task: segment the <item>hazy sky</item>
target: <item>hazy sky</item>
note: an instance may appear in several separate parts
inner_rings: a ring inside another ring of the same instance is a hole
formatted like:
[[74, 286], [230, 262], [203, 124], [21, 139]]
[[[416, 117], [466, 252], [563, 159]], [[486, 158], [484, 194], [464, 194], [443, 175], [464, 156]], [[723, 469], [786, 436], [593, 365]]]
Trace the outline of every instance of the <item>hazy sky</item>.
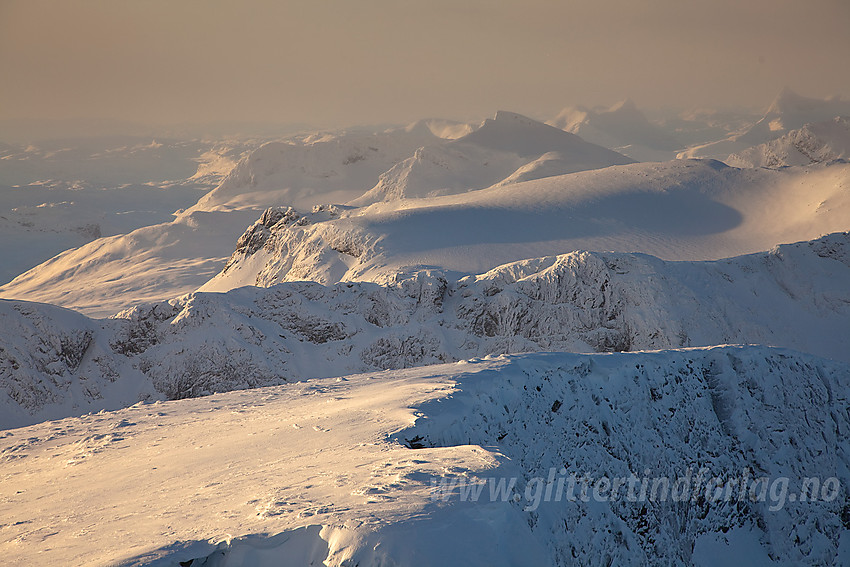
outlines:
[[850, 0], [526, 0], [509, 2], [489, 0], [313, 0], [309, 1], [259, 0], [223, 1], [209, 0], [0, 0], [0, 119], [113, 119], [155, 124], [195, 122], [304, 122], [327, 126], [371, 122], [402, 122], [422, 117], [479, 118], [504, 108], [546, 118], [568, 104], [610, 104], [629, 96], [646, 109], [671, 104], [679, 107], [743, 105], [765, 107], [784, 84], [806, 96], [850, 95]]

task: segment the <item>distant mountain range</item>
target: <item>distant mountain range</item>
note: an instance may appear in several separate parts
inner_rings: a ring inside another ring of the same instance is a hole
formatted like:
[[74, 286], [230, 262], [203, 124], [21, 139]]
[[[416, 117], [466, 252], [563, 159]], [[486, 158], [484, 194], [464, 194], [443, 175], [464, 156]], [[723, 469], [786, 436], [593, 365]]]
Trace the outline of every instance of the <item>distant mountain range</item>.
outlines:
[[806, 125], [797, 130], [792, 130], [777, 139], [755, 146], [743, 151], [729, 156], [725, 162], [736, 167], [782, 167], [823, 163], [850, 158], [850, 115], [843, 117], [836, 117], [831, 120]]

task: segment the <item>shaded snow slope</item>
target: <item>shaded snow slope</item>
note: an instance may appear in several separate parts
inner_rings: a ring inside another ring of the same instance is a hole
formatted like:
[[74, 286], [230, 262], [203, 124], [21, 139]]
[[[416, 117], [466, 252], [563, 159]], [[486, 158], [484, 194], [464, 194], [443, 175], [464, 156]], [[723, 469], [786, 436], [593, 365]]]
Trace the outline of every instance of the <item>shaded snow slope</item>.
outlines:
[[[419, 148], [413, 156], [402, 161], [381, 176], [376, 186], [348, 204], [362, 206], [378, 202], [467, 192], [497, 184], [552, 176], [631, 163], [633, 160], [610, 150], [587, 142], [576, 136], [514, 113], [499, 111], [493, 119], [488, 119], [477, 129], [462, 137], [446, 143]], [[546, 167], [535, 167], [539, 160], [545, 160]]]
[[72, 312], [25, 302], [0, 301], [0, 388], [0, 425], [7, 427], [131, 404], [140, 399], [174, 399], [363, 371], [421, 366], [493, 354], [551, 350], [582, 352], [656, 349], [734, 343], [755, 343], [782, 346], [847, 361], [850, 351], [850, 234], [838, 233], [810, 242], [779, 246], [774, 251], [713, 262], [665, 262], [647, 255], [581, 252], [520, 261], [457, 280], [453, 275], [425, 269], [385, 286], [363, 282], [325, 286], [311, 282], [289, 282], [268, 288], [244, 287], [224, 294], [199, 292], [179, 299], [137, 307], [113, 319], [94, 321]]
[[[758, 565], [841, 565], [847, 560], [848, 406], [850, 366], [792, 352], [757, 347], [720, 348], [609, 355], [535, 354], [310, 382], [166, 403], [142, 404], [124, 410], [49, 422], [0, 434], [3, 478], [0, 508], [3, 562], [75, 565], [276, 565], [289, 564], [433, 566], [451, 564], [498, 566], [518, 565], [665, 564], [727, 565], [743, 559]], [[597, 479], [692, 478], [683, 498], [650, 497], [596, 484]], [[749, 488], [756, 478], [773, 487], [786, 478], [788, 492], [755, 490], [752, 500], [732, 485], [726, 498], [707, 487], [744, 478]], [[586, 477], [600, 489], [554, 491], [558, 479]], [[830, 489], [815, 489], [815, 501], [799, 502], [805, 478], [814, 477]], [[483, 487], [476, 499], [466, 487]], [[553, 483], [547, 499], [543, 493], [549, 477]]]
[[336, 210], [334, 215], [277, 211], [273, 223], [256, 223], [243, 236], [224, 270], [200, 289], [210, 291], [223, 291], [244, 285], [269, 285], [283, 281], [306, 280], [328, 283], [339, 281], [390, 281], [402, 274], [426, 267], [467, 274], [484, 272], [506, 262], [579, 250], [642, 252], [672, 260], [712, 259], [769, 249], [779, 243], [815, 238], [829, 232], [850, 229], [850, 164], [838, 164], [778, 171], [733, 169], [713, 161], [676, 161], [660, 164], [634, 164], [503, 185], [457, 195], [377, 203], [363, 209]]
[[850, 157], [850, 117], [836, 117], [832, 120], [806, 125], [798, 130], [793, 130], [775, 140], [759, 145], [729, 156], [724, 162], [736, 167], [783, 167], [827, 162]]

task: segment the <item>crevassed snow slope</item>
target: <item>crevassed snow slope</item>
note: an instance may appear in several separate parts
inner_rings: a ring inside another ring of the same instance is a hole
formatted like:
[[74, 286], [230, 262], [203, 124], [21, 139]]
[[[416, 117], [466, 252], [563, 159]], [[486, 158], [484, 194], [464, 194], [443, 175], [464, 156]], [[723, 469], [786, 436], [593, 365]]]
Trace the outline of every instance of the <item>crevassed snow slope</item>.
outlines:
[[[488, 566], [693, 564], [698, 565], [843, 565], [848, 558], [847, 499], [850, 366], [792, 352], [758, 347], [719, 348], [608, 355], [534, 354], [324, 380], [130, 408], [41, 424], [1, 433], [0, 553], [7, 564], [116, 565], [309, 565]], [[598, 479], [690, 478], [684, 498], [642, 496], [596, 483]], [[734, 484], [727, 498], [714, 490], [721, 482], [742, 480], [749, 489], [758, 478], [772, 486], [786, 478], [788, 492], [755, 490], [752, 500]], [[572, 476], [580, 484], [544, 498], [545, 483]], [[799, 502], [807, 476], [820, 480], [812, 501]], [[477, 499], [466, 487], [482, 487]]]
[[839, 117], [828, 121], [809, 124], [798, 130], [793, 130], [777, 139], [731, 155], [724, 161], [728, 164], [737, 167], [782, 167], [827, 162], [850, 157], [850, 117]]
[[365, 208], [317, 214], [279, 213], [274, 224], [253, 226], [246, 234], [223, 271], [200, 289], [210, 291], [222, 291], [245, 285], [268, 285], [284, 281], [309, 280], [325, 283], [340, 281], [393, 281], [399, 275], [425, 267], [468, 274], [484, 272], [504, 263], [579, 250], [641, 252], [672, 260], [713, 259], [769, 249], [780, 243], [815, 238], [825, 233], [850, 229], [850, 164], [776, 170], [734, 169], [715, 161], [679, 160], [660, 164], [634, 164], [503, 185], [457, 195], [377, 203]]
[[198, 292], [180, 299], [137, 307], [114, 319], [95, 321], [63, 309], [24, 302], [0, 301], [0, 427], [11, 427], [103, 409], [115, 409], [143, 399], [173, 399], [362, 371], [434, 364], [493, 354], [547, 350], [583, 352], [651, 349], [731, 343], [756, 343], [787, 347], [850, 362], [850, 233], [837, 233], [812, 242], [783, 245], [770, 252], [712, 262], [667, 262], [645, 255], [582, 252], [520, 261], [460, 279], [426, 269], [388, 286], [362, 282], [325, 286], [311, 282], [288, 282], [268, 288], [246, 287], [223, 294]]
[[[589, 143], [574, 135], [515, 113], [500, 111], [491, 119], [485, 120], [477, 129], [462, 137], [442, 144], [422, 147], [412, 156], [399, 163], [382, 175], [375, 187], [348, 204], [362, 206], [378, 202], [467, 192], [496, 184], [544, 177], [631, 163], [632, 159], [600, 146]], [[542, 159], [547, 163], [545, 167], [535, 166]]]

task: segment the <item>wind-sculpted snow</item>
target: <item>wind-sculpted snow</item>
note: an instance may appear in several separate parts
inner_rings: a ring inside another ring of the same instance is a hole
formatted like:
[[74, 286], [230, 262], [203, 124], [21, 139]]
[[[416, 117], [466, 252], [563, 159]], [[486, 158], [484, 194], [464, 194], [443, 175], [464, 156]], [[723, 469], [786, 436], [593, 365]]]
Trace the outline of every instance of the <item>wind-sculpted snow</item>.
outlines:
[[[91, 320], [68, 311], [22, 302], [1, 302], [7, 322], [2, 329], [2, 385], [6, 393], [2, 425], [7, 427], [104, 408], [115, 408], [149, 398], [179, 399], [219, 392], [371, 370], [405, 368], [496, 354], [546, 350], [604, 352], [746, 343], [782, 346], [836, 359], [850, 360], [850, 287], [850, 234], [836, 233], [814, 241], [781, 246], [771, 251], [714, 262], [666, 262], [647, 255], [581, 252], [513, 262], [479, 275], [462, 277], [424, 268], [388, 283], [348, 282], [325, 285], [314, 282], [287, 282], [266, 288], [244, 287], [223, 294], [199, 292], [173, 300], [136, 307], [108, 320]], [[296, 217], [280, 211], [264, 215], [263, 223], [293, 222]], [[243, 245], [263, 236], [260, 223]], [[320, 216], [336, 213], [324, 210], [313, 213]]]
[[5, 562], [74, 565], [298, 565], [431, 567], [460, 564], [474, 567], [620, 565], [847, 565], [850, 528], [848, 433], [850, 429], [850, 365], [785, 350], [751, 346], [597, 355], [542, 353], [477, 359], [456, 364], [347, 376], [167, 403], [146, 404], [0, 432], [0, 454], [8, 493], [0, 502], [3, 536], [0, 549]]
[[[416, 438], [420, 447], [441, 447], [461, 445], [495, 446], [525, 472], [518, 485], [533, 534], [548, 545], [551, 565], [593, 565], [728, 564], [744, 559], [733, 542], [736, 534], [761, 548], [757, 564], [835, 565], [841, 538], [850, 535], [847, 500], [850, 418], [848, 414], [850, 367], [784, 351], [729, 347], [704, 350], [671, 351], [625, 357], [569, 357], [553, 354], [514, 358], [508, 366], [460, 380], [452, 399], [434, 401], [417, 408], [423, 415], [414, 427], [397, 434], [400, 440]], [[610, 485], [598, 481], [629, 478], [678, 480], [680, 494], [666, 492], [663, 499], [629, 499], [624, 486], [616, 499]], [[802, 479], [837, 477], [833, 501], [799, 502]], [[787, 479], [786, 493], [777, 490], [758, 502], [758, 490], [749, 493], [755, 478]], [[568, 497], [554, 498], [560, 478], [578, 479], [578, 488]], [[705, 488], [713, 477], [730, 490], [729, 496], [713, 500], [714, 490]], [[707, 544], [713, 540], [725, 542], [726, 556], [708, 557]]]

